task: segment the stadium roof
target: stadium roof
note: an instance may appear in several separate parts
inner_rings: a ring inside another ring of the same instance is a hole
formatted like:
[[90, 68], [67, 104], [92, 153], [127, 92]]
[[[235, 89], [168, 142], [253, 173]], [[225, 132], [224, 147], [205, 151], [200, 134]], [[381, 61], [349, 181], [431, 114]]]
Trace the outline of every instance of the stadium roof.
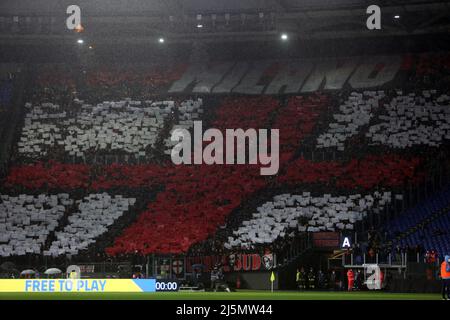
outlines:
[[[169, 42], [186, 42], [194, 40], [213, 41], [265, 41], [279, 37], [280, 32], [290, 33], [292, 39], [316, 39], [415, 35], [434, 33], [448, 33], [450, 29], [450, 5], [448, 1], [436, 0], [413, 0], [377, 1], [382, 9], [382, 31], [369, 31], [365, 26], [367, 17], [366, 8], [373, 3], [365, 0], [181, 0], [129, 0], [125, 1], [113, 0], [80, 0], [76, 2], [82, 9], [82, 21], [86, 34], [98, 42], [107, 41], [114, 42], [120, 39], [139, 43], [151, 41], [162, 36]], [[66, 7], [74, 2], [70, 0], [1, 0], [0, 5], [0, 43], [37, 43], [42, 40], [60, 40], [73, 42], [74, 34], [65, 28]], [[21, 25], [22, 29], [17, 28], [11, 32], [9, 28], [14, 24]], [[27, 23], [31, 25], [28, 29], [22, 27]], [[43, 25], [51, 25], [44, 29]], [[395, 20], [395, 16], [402, 17]], [[40, 32], [41, 28], [47, 31]]]
[[68, 5], [76, 4], [91, 14], [137, 15], [149, 15], [153, 14], [158, 15], [162, 13], [170, 14], [183, 13], [233, 13], [267, 11], [284, 11], [291, 12], [318, 9], [342, 9], [366, 7], [372, 4], [377, 4], [381, 6], [400, 6], [404, 7], [418, 4], [427, 6], [432, 4], [445, 3], [449, 1], [437, 0], [383, 0], [379, 1], [357, 0], [244, 0], [130, 0], [80, 0], [76, 1], [66, 0], [2, 0], [0, 3], [0, 11], [4, 14], [46, 14], [51, 13], [56, 14], [64, 12]]

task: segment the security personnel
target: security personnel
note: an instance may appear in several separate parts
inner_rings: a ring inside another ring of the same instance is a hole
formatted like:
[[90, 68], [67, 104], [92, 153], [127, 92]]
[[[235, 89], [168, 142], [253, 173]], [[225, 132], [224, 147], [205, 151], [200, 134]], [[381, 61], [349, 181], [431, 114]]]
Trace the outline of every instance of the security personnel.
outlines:
[[332, 270], [331, 274], [330, 275], [330, 279], [329, 283], [330, 289], [333, 289], [331, 290], [336, 291], [337, 288], [336, 283], [337, 278], [335, 270]]
[[353, 289], [355, 278], [355, 277], [354, 273], [352, 269], [349, 269], [347, 273], [348, 285], [348, 291], [352, 291]]
[[307, 287], [307, 275], [303, 267], [300, 269], [299, 278], [299, 285], [300, 290], [305, 290]]
[[317, 274], [317, 287], [318, 289], [322, 289], [325, 288], [325, 276], [323, 272], [321, 271], [323, 270], [319, 270]]
[[308, 286], [310, 290], [314, 290], [316, 288], [315, 285], [316, 277], [313, 269], [311, 266], [310, 271], [308, 274]]
[[297, 288], [301, 290], [301, 273], [299, 269], [297, 269], [296, 276], [296, 280]]
[[219, 275], [219, 270], [218, 266], [215, 266], [211, 272], [210, 278], [211, 282], [211, 290], [216, 291], [217, 291], [219, 284], [219, 282], [218, 284], [220, 273]]
[[443, 300], [450, 300], [450, 256], [447, 255], [441, 265], [441, 270], [440, 274], [442, 281], [442, 296]]

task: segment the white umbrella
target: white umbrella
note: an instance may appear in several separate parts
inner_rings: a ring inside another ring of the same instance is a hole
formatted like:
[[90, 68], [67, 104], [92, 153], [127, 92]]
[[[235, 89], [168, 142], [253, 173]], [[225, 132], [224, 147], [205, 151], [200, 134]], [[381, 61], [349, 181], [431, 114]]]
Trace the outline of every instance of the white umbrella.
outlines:
[[47, 275], [61, 274], [63, 272], [60, 269], [56, 268], [49, 268], [51, 269], [47, 269], [44, 273]]
[[28, 269], [23, 271], [22, 270], [21, 275], [31, 275], [36, 273], [34, 270]]

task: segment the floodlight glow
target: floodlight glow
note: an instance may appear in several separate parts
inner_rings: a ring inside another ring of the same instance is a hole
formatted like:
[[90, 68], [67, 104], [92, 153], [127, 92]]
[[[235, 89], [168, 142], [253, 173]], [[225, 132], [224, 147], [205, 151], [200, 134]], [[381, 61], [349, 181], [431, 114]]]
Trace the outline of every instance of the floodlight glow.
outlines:
[[159, 40], [159, 43], [164, 43], [165, 41], [165, 39], [163, 38], [159, 38], [158, 42]]
[[203, 28], [203, 25], [202, 24], [198, 24], [197, 27], [198, 28]]
[[79, 44], [83, 44], [84, 42], [84, 40], [82, 39], [78, 39], [77, 42]]
[[287, 40], [288, 39], [288, 35], [286, 34], [282, 34], [281, 37], [282, 40]]
[[394, 18], [396, 19], [400, 19], [400, 15], [395, 15]]

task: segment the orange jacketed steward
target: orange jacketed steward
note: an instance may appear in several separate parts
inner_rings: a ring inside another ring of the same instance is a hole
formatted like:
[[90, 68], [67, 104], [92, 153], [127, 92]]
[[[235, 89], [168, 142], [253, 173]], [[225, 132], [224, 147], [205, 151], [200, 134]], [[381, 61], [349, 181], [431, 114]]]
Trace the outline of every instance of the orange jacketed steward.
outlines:
[[441, 278], [444, 279], [450, 279], [450, 272], [447, 272], [446, 269], [447, 262], [445, 260], [443, 263], [442, 261], [441, 268]]

